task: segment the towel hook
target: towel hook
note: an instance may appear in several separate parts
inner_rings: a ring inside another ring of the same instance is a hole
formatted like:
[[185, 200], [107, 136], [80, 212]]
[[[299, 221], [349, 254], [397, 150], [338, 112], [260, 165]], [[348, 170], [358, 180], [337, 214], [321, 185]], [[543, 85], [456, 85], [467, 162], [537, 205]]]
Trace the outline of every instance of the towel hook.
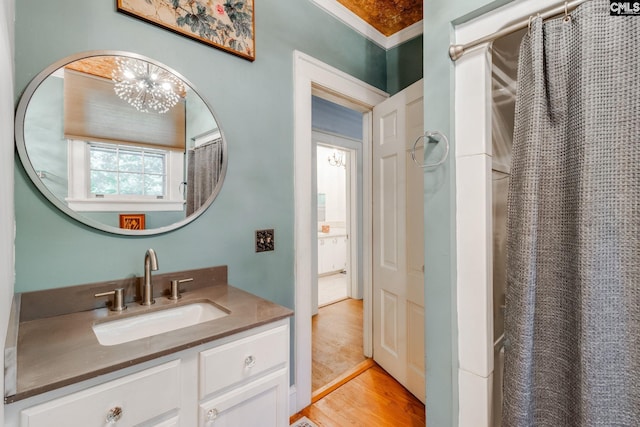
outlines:
[[[426, 131], [425, 134], [417, 138], [413, 145], [411, 152], [411, 156], [413, 161], [417, 165], [422, 168], [427, 168], [436, 167], [444, 163], [448, 157], [449, 151], [449, 143], [448, 139], [442, 132], [438, 131]], [[444, 153], [441, 159], [435, 163], [429, 164], [421, 164], [417, 161], [415, 153], [417, 144], [424, 138], [428, 143], [430, 139], [436, 143], [440, 142], [437, 138], [438, 136], [445, 141], [445, 148]]]

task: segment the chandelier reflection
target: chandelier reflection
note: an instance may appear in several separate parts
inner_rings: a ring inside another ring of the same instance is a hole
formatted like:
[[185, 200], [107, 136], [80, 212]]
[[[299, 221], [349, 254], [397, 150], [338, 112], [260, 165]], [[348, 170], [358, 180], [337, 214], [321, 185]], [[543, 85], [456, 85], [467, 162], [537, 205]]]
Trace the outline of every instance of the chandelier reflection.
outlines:
[[346, 167], [346, 157], [344, 152], [338, 150], [334, 150], [332, 154], [328, 157], [328, 161], [331, 166], [342, 167]]
[[144, 112], [165, 113], [178, 103], [185, 90], [183, 82], [174, 75], [163, 68], [142, 60], [124, 57], [116, 57], [116, 69], [112, 73], [115, 93], [139, 111]]

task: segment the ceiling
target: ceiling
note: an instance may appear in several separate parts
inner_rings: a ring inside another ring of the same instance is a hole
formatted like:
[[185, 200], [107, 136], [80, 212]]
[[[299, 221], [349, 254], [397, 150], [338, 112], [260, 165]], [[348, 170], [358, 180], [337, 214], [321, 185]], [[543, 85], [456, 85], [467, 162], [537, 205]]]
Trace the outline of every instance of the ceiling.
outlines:
[[423, 0], [335, 0], [341, 4], [384, 35], [388, 37], [422, 20], [423, 18]]

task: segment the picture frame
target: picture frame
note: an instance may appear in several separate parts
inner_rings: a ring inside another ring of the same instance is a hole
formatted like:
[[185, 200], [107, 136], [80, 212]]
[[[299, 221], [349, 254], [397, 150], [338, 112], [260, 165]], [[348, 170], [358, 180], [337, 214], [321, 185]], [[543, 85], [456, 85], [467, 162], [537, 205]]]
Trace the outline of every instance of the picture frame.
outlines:
[[138, 230], [145, 230], [145, 214], [119, 214], [119, 226], [121, 229]]
[[255, 61], [255, 29], [254, 0], [116, 0], [117, 11], [176, 33], [251, 61]]

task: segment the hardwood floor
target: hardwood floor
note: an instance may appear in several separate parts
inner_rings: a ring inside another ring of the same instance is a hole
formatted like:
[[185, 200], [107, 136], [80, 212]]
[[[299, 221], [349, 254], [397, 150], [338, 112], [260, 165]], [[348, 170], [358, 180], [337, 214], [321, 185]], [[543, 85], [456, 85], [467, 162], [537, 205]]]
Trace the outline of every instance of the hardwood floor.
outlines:
[[312, 318], [312, 390], [317, 390], [328, 384], [366, 360], [363, 354], [362, 332], [363, 322], [363, 309], [362, 300], [348, 299], [329, 305], [320, 308], [318, 314]]
[[347, 426], [360, 427], [425, 427], [425, 406], [382, 369], [377, 364], [362, 373], [303, 410], [291, 418], [291, 423], [304, 416], [315, 423], [320, 427], [343, 427]]
[[299, 413], [291, 417], [292, 423], [304, 416], [308, 418], [320, 427], [343, 427], [347, 426], [360, 427], [425, 427], [425, 409], [424, 405], [372, 360], [364, 357], [362, 347], [362, 301], [349, 299], [319, 309], [319, 314], [314, 317], [312, 322], [313, 344], [313, 358], [312, 379], [313, 391], [312, 404]]

